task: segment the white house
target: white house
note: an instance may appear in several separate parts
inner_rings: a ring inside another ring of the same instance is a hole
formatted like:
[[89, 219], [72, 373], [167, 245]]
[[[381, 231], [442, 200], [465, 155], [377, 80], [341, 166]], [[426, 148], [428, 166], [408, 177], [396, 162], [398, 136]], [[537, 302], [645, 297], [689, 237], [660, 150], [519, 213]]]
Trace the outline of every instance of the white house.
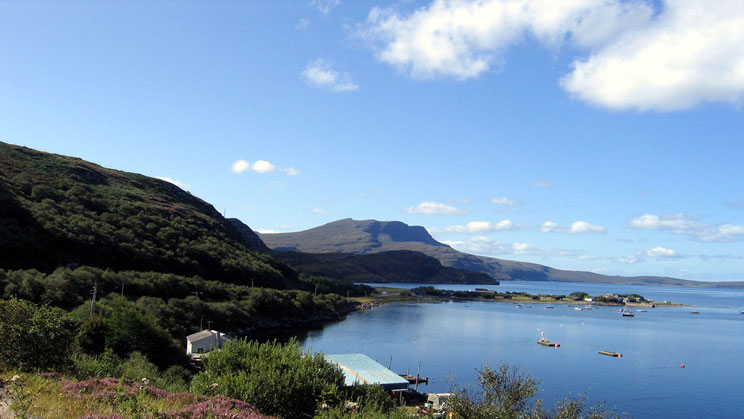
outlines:
[[221, 348], [225, 342], [232, 339], [231, 337], [223, 333], [213, 330], [203, 330], [186, 337], [186, 352], [188, 355], [205, 353], [215, 348]]

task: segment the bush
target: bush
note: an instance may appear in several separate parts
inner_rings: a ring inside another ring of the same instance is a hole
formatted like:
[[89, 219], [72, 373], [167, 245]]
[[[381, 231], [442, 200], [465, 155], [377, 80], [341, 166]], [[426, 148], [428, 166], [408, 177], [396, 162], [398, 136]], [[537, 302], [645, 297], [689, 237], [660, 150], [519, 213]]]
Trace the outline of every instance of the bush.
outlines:
[[74, 325], [68, 318], [64, 311], [44, 305], [38, 306], [28, 301], [13, 299], [6, 301], [0, 301], [0, 362], [0, 368], [11, 369], [19, 369], [25, 371], [38, 370], [42, 371], [51, 370], [60, 370], [69, 364], [73, 335]]
[[286, 345], [275, 342], [262, 344], [245, 340], [235, 340], [228, 342], [221, 351], [210, 354], [204, 361], [205, 371], [194, 377], [191, 388], [196, 394], [219, 394], [248, 402], [264, 414], [288, 418], [311, 418], [320, 404], [327, 401], [332, 403], [342, 399], [341, 389], [344, 383], [344, 378], [341, 369], [326, 361], [321, 354], [311, 354], [304, 351], [296, 340], [292, 339]]

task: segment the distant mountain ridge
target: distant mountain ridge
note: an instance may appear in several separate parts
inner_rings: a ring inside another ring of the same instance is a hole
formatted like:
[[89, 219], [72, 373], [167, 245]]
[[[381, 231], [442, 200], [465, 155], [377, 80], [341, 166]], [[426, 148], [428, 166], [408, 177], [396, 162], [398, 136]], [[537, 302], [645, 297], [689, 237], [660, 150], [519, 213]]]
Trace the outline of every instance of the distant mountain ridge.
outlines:
[[399, 221], [355, 220], [348, 218], [303, 231], [288, 233], [258, 234], [265, 244], [276, 251], [293, 251], [313, 253], [347, 253], [366, 254], [389, 251], [406, 250], [420, 252], [438, 259], [443, 266], [485, 273], [498, 280], [542, 281], [653, 285], [744, 288], [744, 282], [706, 282], [654, 276], [641, 276], [631, 277], [602, 275], [590, 272], [561, 270], [537, 264], [499, 259], [463, 253], [435, 240], [422, 226], [409, 226]]

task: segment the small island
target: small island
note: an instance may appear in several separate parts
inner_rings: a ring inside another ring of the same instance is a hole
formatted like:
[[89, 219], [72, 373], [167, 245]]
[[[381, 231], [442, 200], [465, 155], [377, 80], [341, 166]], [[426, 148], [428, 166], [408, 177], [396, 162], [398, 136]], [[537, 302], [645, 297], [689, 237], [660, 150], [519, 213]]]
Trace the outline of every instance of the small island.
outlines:
[[681, 307], [681, 304], [666, 301], [660, 302], [649, 300], [638, 294], [622, 294], [608, 293], [597, 296], [592, 296], [585, 292], [575, 292], [568, 295], [540, 294], [532, 294], [524, 292], [500, 292], [479, 288], [467, 291], [459, 291], [439, 289], [431, 286], [423, 286], [410, 289], [385, 287], [375, 287], [375, 293], [368, 297], [355, 299], [361, 303], [362, 309], [391, 302], [432, 302], [455, 301], [485, 301], [522, 304], [551, 304], [621, 306], [654, 307]]

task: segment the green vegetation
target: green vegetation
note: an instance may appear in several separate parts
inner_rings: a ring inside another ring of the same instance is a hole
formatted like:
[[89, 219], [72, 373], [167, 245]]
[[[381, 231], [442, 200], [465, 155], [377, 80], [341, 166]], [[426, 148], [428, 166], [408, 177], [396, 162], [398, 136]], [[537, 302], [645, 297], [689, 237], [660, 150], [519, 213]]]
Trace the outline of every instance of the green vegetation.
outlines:
[[0, 369], [15, 369], [26, 371], [57, 369], [64, 367], [68, 363], [73, 334], [71, 330], [72, 322], [67, 319], [63, 310], [46, 306], [39, 307], [29, 302], [13, 298], [7, 301], [0, 301], [0, 363]]
[[538, 390], [537, 383], [533, 378], [520, 373], [517, 368], [510, 369], [508, 365], [502, 365], [498, 370], [485, 366], [479, 372], [478, 380], [480, 389], [474, 391], [453, 385], [453, 394], [447, 401], [449, 409], [459, 417], [471, 419], [512, 418], [559, 418], [563, 419], [584, 418], [603, 418], [614, 417], [613, 413], [604, 410], [600, 407], [586, 407], [586, 399], [568, 399], [561, 402], [551, 411], [546, 411], [543, 407], [541, 401], [533, 399]]
[[286, 288], [296, 280], [296, 272], [267, 255], [251, 251], [243, 240], [241, 233], [209, 204], [167, 182], [136, 174], [107, 169], [79, 159], [40, 152], [0, 142], [0, 267], [7, 269], [33, 268], [48, 272], [60, 266], [83, 265], [119, 270], [166, 272], [188, 276], [198, 275], [206, 279], [263, 286]]

